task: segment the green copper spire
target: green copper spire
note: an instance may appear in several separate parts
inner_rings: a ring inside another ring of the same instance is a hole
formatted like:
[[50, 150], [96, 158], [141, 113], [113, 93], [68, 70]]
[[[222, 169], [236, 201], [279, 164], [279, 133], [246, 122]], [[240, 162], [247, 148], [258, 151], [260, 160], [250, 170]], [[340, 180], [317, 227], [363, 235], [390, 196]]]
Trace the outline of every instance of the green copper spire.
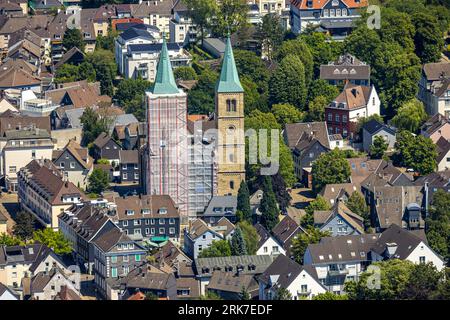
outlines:
[[218, 93], [245, 92], [240, 82], [235, 62], [229, 35], [227, 38], [226, 47], [223, 58], [220, 77], [217, 83], [216, 88], [216, 92]]
[[150, 89], [150, 92], [154, 94], [176, 94], [180, 92], [176, 84], [173, 73], [170, 60], [166, 43], [165, 37], [163, 35], [163, 40], [162, 47], [157, 68], [157, 72], [155, 80], [153, 84]]

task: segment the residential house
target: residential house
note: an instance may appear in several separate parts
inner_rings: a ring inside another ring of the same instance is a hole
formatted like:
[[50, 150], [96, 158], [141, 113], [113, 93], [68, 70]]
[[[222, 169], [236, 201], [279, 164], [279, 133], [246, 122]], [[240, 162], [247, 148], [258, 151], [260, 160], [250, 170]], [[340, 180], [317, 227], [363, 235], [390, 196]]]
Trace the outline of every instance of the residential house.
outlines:
[[242, 300], [242, 292], [244, 291], [248, 293], [251, 300], [257, 300], [258, 296], [259, 287], [257, 282], [252, 274], [243, 274], [239, 272], [234, 273], [218, 270], [214, 270], [208, 284], [206, 287], [207, 292], [216, 294], [220, 297], [225, 300]]
[[64, 54], [58, 62], [54, 65], [54, 69], [56, 70], [60, 67], [65, 64], [69, 64], [77, 66], [81, 64], [85, 59], [85, 55], [81, 50], [76, 47], [73, 47], [66, 52]]
[[[199, 31], [192, 21], [189, 14], [189, 10], [183, 1], [176, 1], [172, 9], [173, 11], [173, 18], [171, 18], [169, 22], [170, 38], [170, 42], [180, 43], [184, 45], [192, 43], [196, 41]], [[208, 33], [206, 31], [205, 37]]]
[[314, 211], [314, 225], [324, 232], [329, 232], [331, 236], [342, 236], [354, 234], [364, 234], [364, 218], [358, 215], [353, 212], [345, 205], [343, 201], [337, 201], [330, 211], [326, 210], [324, 211]]
[[237, 222], [236, 221], [237, 201], [237, 196], [213, 196], [210, 201], [203, 214], [199, 215], [203, 220], [210, 224], [213, 224], [219, 220], [224, 217], [233, 223]]
[[356, 57], [348, 53], [342, 55], [335, 61], [329, 62], [328, 64], [320, 66], [320, 78], [327, 81], [333, 85], [345, 85], [349, 83], [355, 85], [370, 86], [370, 66], [356, 58]]
[[63, 287], [65, 287], [69, 289], [77, 295], [80, 295], [80, 283], [70, 278], [61, 270], [57, 267], [53, 267], [50, 271], [42, 271], [29, 278], [24, 278], [23, 280], [24, 300], [52, 300], [59, 294]]
[[122, 184], [125, 183], [130, 183], [135, 184], [140, 182], [140, 167], [139, 150], [119, 150], [120, 175], [119, 180]]
[[[134, 78], [132, 79], [141, 78], [153, 82], [155, 81], [157, 66], [162, 47], [162, 43], [149, 43], [145, 44], [131, 44], [127, 46], [127, 50], [124, 56], [124, 72], [123, 74], [125, 78]], [[189, 66], [192, 60], [192, 56], [178, 43], [168, 43], [167, 47], [172, 67], [175, 68], [182, 66]]]
[[283, 247], [260, 223], [255, 224], [255, 228], [259, 236], [259, 241], [257, 247], [256, 255], [280, 255], [278, 254], [286, 255], [286, 251]]
[[330, 136], [329, 134], [330, 149], [333, 150], [337, 148], [340, 149], [344, 149], [345, 145], [344, 144], [344, 140], [341, 134], [331, 134]]
[[165, 300], [177, 300], [178, 296], [177, 291], [177, 284], [176, 279], [173, 273], [164, 271], [149, 263], [145, 263], [131, 271], [125, 277], [112, 281], [108, 284], [108, 293], [107, 297], [112, 300], [125, 300], [134, 294], [135, 294], [138, 289], [141, 293], [155, 295], [158, 299]]
[[6, 301], [10, 300], [13, 301], [19, 300], [19, 295], [11, 289], [5, 285], [1, 282], [0, 283], [0, 301]]
[[395, 146], [397, 129], [389, 126], [383, 123], [381, 123], [374, 119], [372, 119], [365, 123], [362, 128], [363, 150], [366, 152], [370, 152], [370, 149], [374, 141], [376, 136], [381, 136], [385, 141], [388, 144], [387, 151], [393, 151]]
[[48, 117], [34, 117], [24, 116], [16, 112], [10, 111], [12, 110], [8, 110], [0, 114], [0, 137], [5, 137], [6, 131], [36, 128], [40, 129], [45, 130], [49, 133], [51, 131], [50, 126], [50, 122]]
[[420, 177], [413, 184], [418, 186], [423, 187], [424, 201], [424, 206], [425, 216], [429, 216], [429, 211], [433, 204], [433, 198], [434, 194], [439, 190], [446, 192], [450, 192], [450, 170], [444, 170], [446, 171], [433, 172], [428, 175]]
[[21, 209], [33, 215], [43, 226], [52, 228], [58, 231], [58, 215], [63, 212], [74, 204], [79, 203], [85, 199], [85, 195], [71, 182], [64, 180], [64, 176], [54, 164], [49, 160], [33, 160], [17, 173], [18, 189], [18, 201]]
[[293, 219], [293, 218], [289, 216], [285, 216], [272, 230], [272, 234], [277, 241], [282, 247], [285, 251], [287, 256], [291, 258], [292, 251], [291, 253], [291, 248], [292, 240], [298, 235], [305, 232], [298, 222]]
[[142, 264], [146, 257], [147, 249], [141, 245], [132, 240], [118, 228], [112, 228], [106, 232], [92, 239], [94, 246], [94, 281], [97, 289], [102, 297], [107, 297], [107, 284], [109, 279], [117, 279], [121, 277], [127, 276], [129, 272]]
[[6, 189], [13, 192], [17, 192], [18, 184], [17, 174], [19, 170], [27, 165], [31, 160], [38, 159], [50, 159], [54, 145], [54, 142], [48, 131], [37, 128], [24, 128], [19, 130], [9, 130], [4, 133], [4, 138], [0, 142], [2, 159], [1, 160], [2, 165], [1, 172], [4, 179], [4, 185]]
[[435, 143], [442, 137], [446, 139], [446, 140], [450, 140], [450, 118], [446, 117], [439, 113], [437, 113], [429, 119], [422, 125], [421, 130], [421, 134], [425, 137], [429, 138]]
[[354, 235], [335, 237], [323, 237], [319, 243], [308, 245], [304, 255], [304, 266], [311, 266], [315, 269], [319, 282], [329, 291], [338, 294], [343, 293], [345, 281], [358, 281], [361, 274], [371, 262], [368, 253], [378, 239], [379, 234], [365, 234], [361, 235]]
[[395, 224], [393, 224], [381, 234], [376, 242], [371, 249], [371, 256], [373, 261], [378, 261], [382, 260], [395, 259], [407, 260], [416, 264], [423, 263], [431, 263], [440, 271], [445, 268], [445, 264], [443, 258], [430, 247], [426, 238], [424, 230], [420, 230], [416, 232], [407, 231]]
[[287, 145], [291, 150], [293, 156], [295, 175], [308, 187], [310, 187], [312, 183], [312, 176], [311, 172], [312, 168], [312, 164], [321, 154], [330, 151], [330, 143], [328, 134], [327, 125], [325, 122], [311, 122], [309, 123], [302, 123], [286, 124], [283, 133], [284, 139]]
[[57, 168], [58, 166], [67, 179], [79, 188], [87, 189], [88, 177], [93, 172], [93, 159], [89, 156], [87, 148], [82, 148], [75, 140], [70, 140], [62, 150], [53, 150], [52, 161]]
[[419, 88], [418, 99], [424, 103], [427, 112], [431, 117], [437, 114], [441, 114], [450, 119], [450, 62], [438, 62], [436, 63], [428, 63], [423, 65], [421, 78], [419, 82]]
[[0, 246], [0, 282], [9, 287], [12, 288], [19, 293], [23, 293], [22, 280], [25, 278], [29, 278], [41, 272], [47, 272], [54, 267], [58, 267], [66, 273], [70, 273], [77, 270], [69, 270], [59, 256], [58, 256], [50, 249], [44, 245], [39, 243], [22, 246]]
[[347, 84], [339, 95], [334, 99], [332, 103], [325, 108], [325, 117], [327, 124], [329, 134], [342, 134], [342, 138], [358, 139], [358, 122], [360, 118], [364, 118], [376, 114], [380, 115], [380, 107], [381, 103], [376, 90], [374, 86], [366, 86]]
[[291, 0], [290, 11], [290, 21], [292, 33], [302, 33], [309, 27], [314, 26], [318, 26], [318, 31], [327, 32], [339, 40], [349, 34], [354, 26], [355, 21], [360, 20], [361, 14], [360, 10], [368, 6], [368, 0], [334, 0], [330, 1], [312, 0]]
[[196, 277], [201, 283], [201, 293], [205, 294], [208, 286], [215, 271], [222, 271], [233, 274], [239, 273], [239, 275], [250, 275], [255, 276], [263, 273], [272, 262], [274, 260], [273, 256], [267, 255], [245, 255], [241, 256], [216, 257], [210, 258], [199, 258], [195, 259]]
[[265, 271], [259, 276], [257, 278], [259, 285], [259, 300], [273, 300], [277, 298], [277, 294], [280, 289], [286, 290], [292, 295], [292, 300], [311, 299], [319, 294], [324, 294], [327, 290], [320, 282], [316, 271], [312, 266], [308, 265], [302, 266], [287, 257], [283, 255], [279, 255]]
[[118, 65], [118, 69], [121, 74], [125, 75], [125, 58], [128, 52], [128, 45], [139, 45], [155, 43], [159, 42], [159, 29], [149, 25], [145, 24], [140, 24], [126, 30], [119, 35], [115, 41], [115, 60]]
[[93, 153], [95, 160], [104, 159], [108, 160], [113, 167], [118, 166], [120, 162], [120, 153], [121, 147], [111, 136], [104, 132], [103, 132], [93, 142], [94, 146]]
[[80, 204], [72, 207], [62, 212], [58, 217], [59, 229], [72, 245], [73, 257], [77, 264], [87, 273], [92, 273], [95, 259], [95, 253], [93, 240], [101, 236], [110, 230], [118, 227], [112, 220], [109, 214], [112, 211], [107, 208], [101, 209], [107, 204], [107, 200], [97, 201], [98, 200], [88, 203]]
[[358, 184], [350, 183], [344, 183], [342, 184], [328, 184], [321, 190], [320, 194], [324, 199], [328, 201], [331, 206], [340, 201], [346, 202], [354, 192], [358, 193], [363, 197], [360, 186]]
[[437, 161], [437, 170], [439, 171], [443, 171], [449, 169], [450, 169], [450, 140], [447, 139], [443, 137], [440, 137], [438, 141], [436, 142], [437, 156], [436, 163]]
[[[41, 84], [42, 82], [37, 73], [37, 70], [32, 67], [28, 69], [23, 68], [20, 64], [27, 63], [23, 60], [13, 60], [11, 59], [7, 62], [3, 63], [0, 71], [0, 90], [13, 90], [19, 93], [24, 90], [32, 90], [33, 92], [40, 93], [41, 91]], [[18, 61], [24, 61], [22, 62], [16, 62]]]
[[119, 197], [106, 197], [109, 201], [110, 214], [112, 218], [123, 231], [127, 235], [138, 240], [147, 239], [153, 242], [160, 243], [170, 240], [176, 243], [180, 243], [180, 215], [178, 209], [172, 199], [167, 195], [135, 195], [137, 196]]
[[169, 34], [169, 24], [172, 17], [172, 9], [174, 4], [179, 1], [167, 0], [161, 0], [145, 1], [141, 0], [136, 4], [131, 4], [131, 14], [134, 18], [138, 18], [144, 21], [145, 24], [152, 26], [159, 30], [163, 33]]
[[215, 230], [209, 227], [204, 220], [200, 219], [196, 219], [190, 223], [190, 226], [184, 230], [184, 250], [186, 254], [194, 259], [196, 259], [202, 250], [209, 248], [214, 241], [222, 240], [223, 238], [222, 234]]

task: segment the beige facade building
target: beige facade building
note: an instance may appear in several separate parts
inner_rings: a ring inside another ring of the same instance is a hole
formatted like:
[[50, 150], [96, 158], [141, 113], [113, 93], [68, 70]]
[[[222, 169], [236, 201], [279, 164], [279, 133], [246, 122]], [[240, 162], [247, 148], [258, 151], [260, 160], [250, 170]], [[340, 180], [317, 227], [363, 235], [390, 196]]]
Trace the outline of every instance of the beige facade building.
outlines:
[[220, 196], [227, 195], [237, 195], [241, 181], [245, 180], [245, 150], [244, 127], [244, 90], [240, 82], [235, 63], [231, 45], [230, 38], [228, 38], [224, 55], [220, 77], [216, 87], [216, 114], [218, 134], [217, 143], [217, 150], [215, 162], [216, 176], [216, 183], [215, 194]]

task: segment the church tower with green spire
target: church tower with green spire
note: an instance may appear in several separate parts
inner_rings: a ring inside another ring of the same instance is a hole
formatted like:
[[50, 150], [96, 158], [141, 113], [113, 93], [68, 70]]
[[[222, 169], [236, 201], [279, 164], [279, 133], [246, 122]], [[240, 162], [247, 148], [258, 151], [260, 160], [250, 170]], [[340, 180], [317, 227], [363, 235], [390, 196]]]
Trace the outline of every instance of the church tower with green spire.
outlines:
[[244, 126], [244, 90], [240, 82], [235, 62], [229, 35], [226, 42], [226, 47], [223, 58], [220, 77], [216, 85], [215, 100], [215, 111], [218, 131], [215, 176], [215, 194], [220, 196], [225, 195], [237, 195], [241, 181], [245, 179], [245, 149]]
[[188, 177], [187, 158], [188, 152], [186, 131], [187, 125], [187, 97], [183, 90], [177, 88], [166, 43], [164, 37], [159, 58], [155, 80], [146, 93], [147, 143], [145, 154], [145, 187], [148, 195], [170, 195], [172, 199], [179, 208], [182, 221], [188, 218]]

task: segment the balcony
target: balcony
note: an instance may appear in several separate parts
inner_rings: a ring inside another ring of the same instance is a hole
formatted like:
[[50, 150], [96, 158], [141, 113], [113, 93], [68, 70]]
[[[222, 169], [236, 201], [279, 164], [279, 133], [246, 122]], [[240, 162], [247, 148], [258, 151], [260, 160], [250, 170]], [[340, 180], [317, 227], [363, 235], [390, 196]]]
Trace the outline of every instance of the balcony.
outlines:
[[339, 269], [332, 270], [328, 270], [328, 276], [333, 277], [340, 276], [344, 276], [348, 274], [348, 270], [344, 268], [341, 269], [337, 268]]

